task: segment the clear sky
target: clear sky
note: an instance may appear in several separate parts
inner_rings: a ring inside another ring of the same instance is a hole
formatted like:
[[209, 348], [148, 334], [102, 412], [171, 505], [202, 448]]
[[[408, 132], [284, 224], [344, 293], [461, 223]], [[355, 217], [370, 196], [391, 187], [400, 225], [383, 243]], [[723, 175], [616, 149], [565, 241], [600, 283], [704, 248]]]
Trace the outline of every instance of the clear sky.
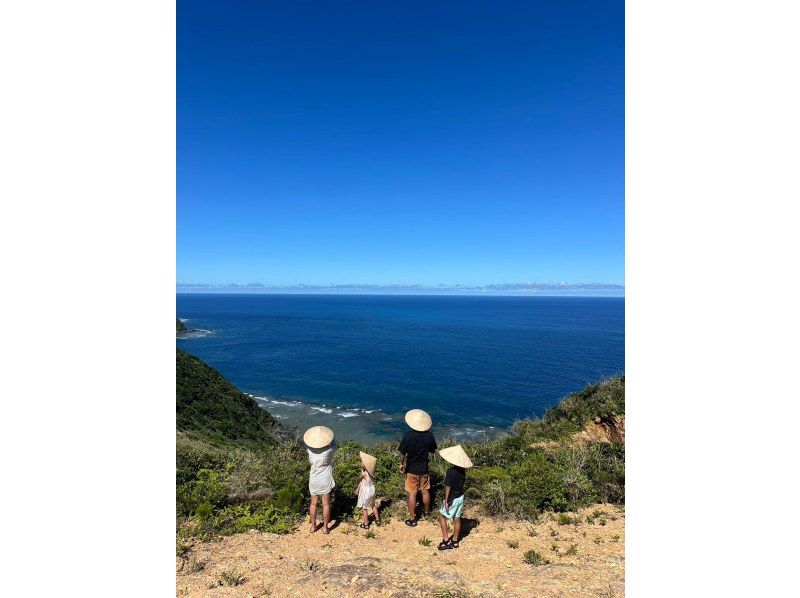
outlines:
[[624, 2], [595, 0], [575, 1], [464, 2], [232, 1], [178, 0], [177, 58], [177, 280], [181, 283], [260, 283], [277, 285], [355, 283], [479, 284], [532, 281], [604, 282], [624, 284]]

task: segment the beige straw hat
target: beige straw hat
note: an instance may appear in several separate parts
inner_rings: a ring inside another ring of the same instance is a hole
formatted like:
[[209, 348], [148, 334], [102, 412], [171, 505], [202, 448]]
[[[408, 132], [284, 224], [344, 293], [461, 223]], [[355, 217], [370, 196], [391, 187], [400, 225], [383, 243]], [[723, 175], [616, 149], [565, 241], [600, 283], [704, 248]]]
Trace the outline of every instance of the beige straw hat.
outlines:
[[304, 433], [303, 440], [305, 444], [311, 448], [319, 449], [328, 446], [333, 441], [334, 435], [333, 431], [329, 428], [324, 426], [315, 426], [310, 428]]
[[474, 465], [460, 444], [452, 447], [446, 448], [439, 451], [441, 457], [451, 464], [465, 468], [473, 467]]
[[375, 469], [377, 461], [376, 457], [375, 457], [364, 452], [360, 451], [359, 454], [362, 463], [371, 477], [375, 476], [374, 475]]
[[424, 411], [420, 409], [412, 409], [405, 414], [405, 422], [413, 429], [421, 432], [426, 431], [431, 428], [432, 422], [431, 417]]

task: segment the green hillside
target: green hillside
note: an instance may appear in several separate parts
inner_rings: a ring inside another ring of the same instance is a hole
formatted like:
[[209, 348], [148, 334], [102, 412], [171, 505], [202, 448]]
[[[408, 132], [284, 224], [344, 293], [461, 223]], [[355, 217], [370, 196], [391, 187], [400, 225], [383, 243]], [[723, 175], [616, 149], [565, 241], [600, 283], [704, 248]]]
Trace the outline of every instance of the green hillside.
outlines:
[[217, 371], [198, 358], [180, 350], [176, 350], [176, 417], [177, 429], [216, 445], [239, 445], [243, 447], [264, 448], [290, 437], [289, 432], [251, 398], [241, 392]]

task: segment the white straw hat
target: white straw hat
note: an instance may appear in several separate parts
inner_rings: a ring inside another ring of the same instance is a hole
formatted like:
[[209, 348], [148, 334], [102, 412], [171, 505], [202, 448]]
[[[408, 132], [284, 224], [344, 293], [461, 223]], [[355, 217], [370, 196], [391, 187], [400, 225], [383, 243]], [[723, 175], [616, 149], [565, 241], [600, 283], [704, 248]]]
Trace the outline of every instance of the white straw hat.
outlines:
[[405, 422], [413, 429], [420, 432], [427, 431], [432, 425], [432, 420], [428, 413], [420, 409], [412, 409], [405, 414]]
[[439, 451], [440, 456], [451, 464], [465, 468], [470, 468], [474, 465], [460, 444], [452, 447], [446, 448]]
[[375, 457], [364, 452], [360, 451], [359, 454], [362, 463], [371, 477], [375, 476], [374, 475], [375, 469], [377, 461], [376, 457]]
[[324, 426], [315, 426], [310, 428], [304, 433], [303, 440], [306, 445], [312, 448], [322, 448], [328, 446], [333, 441], [334, 435], [333, 431], [329, 428]]

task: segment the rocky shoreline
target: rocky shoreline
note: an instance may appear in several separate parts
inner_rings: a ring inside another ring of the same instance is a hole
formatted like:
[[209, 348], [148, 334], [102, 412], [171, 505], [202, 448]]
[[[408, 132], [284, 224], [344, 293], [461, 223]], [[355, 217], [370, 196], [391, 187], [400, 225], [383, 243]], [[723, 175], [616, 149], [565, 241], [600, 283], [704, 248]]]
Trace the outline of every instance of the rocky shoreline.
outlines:
[[208, 329], [196, 329], [187, 327], [179, 318], [176, 318], [176, 338], [180, 338], [189, 337], [196, 335], [206, 335], [212, 331]]

